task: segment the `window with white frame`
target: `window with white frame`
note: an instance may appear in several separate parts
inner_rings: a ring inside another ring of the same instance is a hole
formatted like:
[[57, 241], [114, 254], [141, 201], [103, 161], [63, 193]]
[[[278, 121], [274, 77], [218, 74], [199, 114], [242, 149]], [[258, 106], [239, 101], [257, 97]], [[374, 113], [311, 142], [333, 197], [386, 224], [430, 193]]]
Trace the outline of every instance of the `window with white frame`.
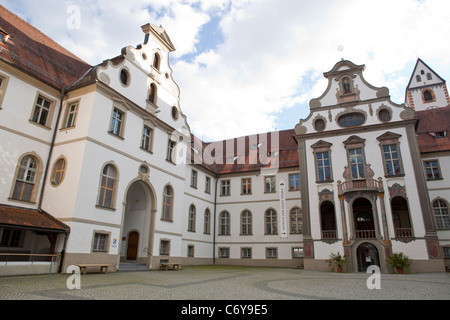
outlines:
[[188, 220], [188, 231], [195, 232], [195, 228], [196, 214], [196, 209], [194, 205], [192, 205], [189, 207]]
[[191, 182], [190, 186], [194, 188], [197, 188], [198, 172], [195, 170], [191, 170]]
[[446, 230], [450, 229], [450, 218], [448, 206], [445, 200], [438, 199], [433, 202], [433, 210], [436, 223], [437, 229], [442, 230]]
[[107, 250], [108, 237], [109, 235], [105, 233], [100, 233], [96, 232], [95, 234], [94, 232], [93, 246], [92, 250], [94, 251], [101, 252], [106, 252]]
[[35, 157], [31, 156], [26, 156], [21, 159], [13, 191], [11, 198], [15, 200], [28, 201], [32, 201], [33, 191], [35, 186], [38, 168], [38, 163]]
[[266, 248], [266, 258], [277, 258], [277, 248]]
[[205, 178], [205, 193], [211, 193], [211, 178], [207, 176]]
[[226, 211], [224, 211], [220, 213], [219, 218], [219, 235], [230, 235], [230, 214]]
[[108, 208], [113, 208], [114, 204], [114, 200], [116, 187], [116, 182], [117, 172], [115, 167], [111, 163], [104, 166], [102, 171], [99, 195], [97, 205], [101, 207]]
[[75, 103], [70, 103], [68, 106], [65, 124], [65, 128], [70, 128], [75, 127], [77, 114], [78, 110], [79, 103], [77, 102], [73, 102]]
[[248, 210], [244, 210], [241, 214], [241, 235], [251, 235], [252, 233], [252, 215], [250, 211]]
[[112, 113], [110, 128], [109, 132], [117, 136], [121, 136], [122, 135], [122, 131], [124, 118], [124, 112], [123, 112], [117, 108], [113, 108], [113, 115]]
[[349, 165], [352, 177], [353, 180], [365, 179], [366, 175], [365, 174], [365, 165], [364, 160], [363, 149], [361, 148], [349, 148], [348, 151], [348, 157]]
[[299, 174], [297, 173], [293, 174], [290, 174], [289, 177], [289, 190], [291, 191], [300, 190], [300, 183]]
[[241, 258], [252, 258], [252, 248], [244, 247], [245, 248], [241, 248]]
[[170, 255], [170, 240], [161, 240], [160, 243], [160, 255]]
[[172, 217], [173, 199], [173, 191], [171, 187], [169, 186], [164, 187], [163, 196], [162, 213], [161, 220], [171, 221]]
[[219, 258], [229, 258], [229, 248], [225, 247], [221, 247], [220, 249], [219, 247]]
[[278, 234], [277, 221], [277, 214], [275, 210], [273, 209], [267, 209], [265, 213], [265, 234], [270, 235], [274, 235]]
[[276, 188], [275, 187], [276, 181], [275, 176], [266, 176], [264, 179], [265, 186], [264, 189], [265, 193], [272, 193], [276, 192]]
[[52, 102], [49, 100], [40, 95], [38, 95], [34, 108], [33, 114], [31, 120], [32, 121], [38, 124], [49, 127], [49, 120], [51, 109]]
[[230, 196], [230, 180], [221, 180], [221, 191], [220, 195], [223, 196]]
[[142, 133], [141, 146], [141, 148], [147, 151], [151, 152], [152, 150], [152, 141], [153, 129], [145, 125], [144, 125]]
[[241, 190], [243, 195], [247, 194], [251, 194], [252, 192], [252, 185], [251, 178], [244, 178], [241, 180], [242, 186], [242, 190]]
[[299, 207], [295, 207], [291, 209], [290, 214], [290, 230], [291, 234], [299, 234], [303, 233], [303, 225], [301, 209]]
[[442, 178], [440, 172], [440, 170], [438, 160], [426, 160], [428, 161], [424, 161], [425, 170], [426, 172], [426, 176], [427, 180], [437, 180]]
[[168, 140], [167, 151], [167, 155], [166, 160], [171, 161], [169, 162], [174, 162], [175, 160], [175, 150], [176, 142], [170, 139]]
[[211, 222], [210, 224], [211, 218], [211, 214], [209, 209], [206, 209], [204, 215], [204, 234], [210, 234], [210, 228]]

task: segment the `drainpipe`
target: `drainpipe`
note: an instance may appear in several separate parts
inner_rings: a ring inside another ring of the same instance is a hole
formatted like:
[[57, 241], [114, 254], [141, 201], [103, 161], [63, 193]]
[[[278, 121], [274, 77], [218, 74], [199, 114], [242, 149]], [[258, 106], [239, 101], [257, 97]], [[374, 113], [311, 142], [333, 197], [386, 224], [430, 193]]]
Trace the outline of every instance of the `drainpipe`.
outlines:
[[215, 260], [216, 260], [215, 256], [216, 240], [216, 216], [217, 198], [217, 189], [219, 177], [219, 176], [216, 172], [215, 190], [214, 208], [214, 212], [213, 231], [213, 265], [215, 265]]
[[42, 206], [43, 198], [45, 191], [46, 181], [50, 164], [50, 160], [53, 152], [56, 136], [61, 115], [62, 111], [63, 101], [66, 94], [65, 89], [63, 88], [61, 89], [60, 98], [60, 103], [55, 126], [49, 151], [47, 161], [45, 168], [43, 179], [38, 205], [38, 211], [42, 213]]

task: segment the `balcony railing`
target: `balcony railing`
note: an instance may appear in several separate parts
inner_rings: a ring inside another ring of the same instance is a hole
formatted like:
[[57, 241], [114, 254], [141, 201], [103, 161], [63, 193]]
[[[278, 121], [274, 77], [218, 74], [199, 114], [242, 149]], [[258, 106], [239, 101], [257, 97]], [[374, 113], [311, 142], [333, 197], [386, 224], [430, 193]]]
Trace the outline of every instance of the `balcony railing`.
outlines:
[[337, 238], [337, 234], [336, 230], [323, 230], [322, 233], [322, 239], [335, 239]]
[[375, 234], [375, 230], [356, 230], [356, 238], [359, 239], [374, 239], [376, 238]]
[[395, 230], [395, 234], [397, 238], [413, 237], [412, 230], [411, 228], [396, 228]]
[[383, 186], [381, 180], [367, 179], [365, 180], [351, 180], [342, 182], [338, 181], [338, 189], [339, 195], [345, 194], [347, 192], [358, 191], [362, 190], [375, 191], [381, 191], [383, 190]]

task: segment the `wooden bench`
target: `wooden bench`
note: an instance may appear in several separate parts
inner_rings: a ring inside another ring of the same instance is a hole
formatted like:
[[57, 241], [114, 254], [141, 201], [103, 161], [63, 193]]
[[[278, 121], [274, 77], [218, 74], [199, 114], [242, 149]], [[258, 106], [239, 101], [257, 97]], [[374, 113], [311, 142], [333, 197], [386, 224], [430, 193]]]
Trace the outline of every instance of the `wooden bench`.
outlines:
[[100, 267], [100, 273], [105, 272], [106, 275], [108, 272], [108, 267], [113, 266], [110, 264], [78, 264], [75, 266], [78, 266], [83, 274], [84, 275], [86, 274], [87, 268], [92, 267]]
[[165, 270], [165, 271], [169, 270], [170, 266], [173, 270], [179, 270], [181, 268], [181, 264], [179, 263], [160, 263], [160, 270]]

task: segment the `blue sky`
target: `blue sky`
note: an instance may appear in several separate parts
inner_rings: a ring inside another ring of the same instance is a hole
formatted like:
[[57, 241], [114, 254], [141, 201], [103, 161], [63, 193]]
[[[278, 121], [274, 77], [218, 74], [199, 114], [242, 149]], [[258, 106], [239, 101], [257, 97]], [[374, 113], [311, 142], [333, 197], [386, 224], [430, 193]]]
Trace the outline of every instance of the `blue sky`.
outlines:
[[[192, 132], [207, 141], [277, 130], [291, 129], [309, 114], [309, 101], [321, 95], [328, 85], [322, 74], [328, 71], [342, 58], [366, 65], [365, 77], [368, 82], [378, 87], [385, 86], [390, 89], [392, 100], [397, 103], [404, 103], [404, 91], [419, 56], [445, 80], [450, 77], [450, 49], [446, 35], [450, 33], [450, 0], [380, 0], [376, 1], [344, 0], [133, 0], [126, 1], [86, 0], [58, 1], [54, 0], [0, 0], [1, 4], [33, 25], [81, 58], [93, 65], [118, 55], [123, 47], [130, 45], [135, 46], [144, 40], [140, 26], [149, 23], [164, 26], [177, 50], [170, 56], [174, 78], [181, 90], [181, 109], [187, 116]], [[80, 10], [79, 26], [71, 29], [66, 25], [71, 13], [67, 9], [74, 6]]]

